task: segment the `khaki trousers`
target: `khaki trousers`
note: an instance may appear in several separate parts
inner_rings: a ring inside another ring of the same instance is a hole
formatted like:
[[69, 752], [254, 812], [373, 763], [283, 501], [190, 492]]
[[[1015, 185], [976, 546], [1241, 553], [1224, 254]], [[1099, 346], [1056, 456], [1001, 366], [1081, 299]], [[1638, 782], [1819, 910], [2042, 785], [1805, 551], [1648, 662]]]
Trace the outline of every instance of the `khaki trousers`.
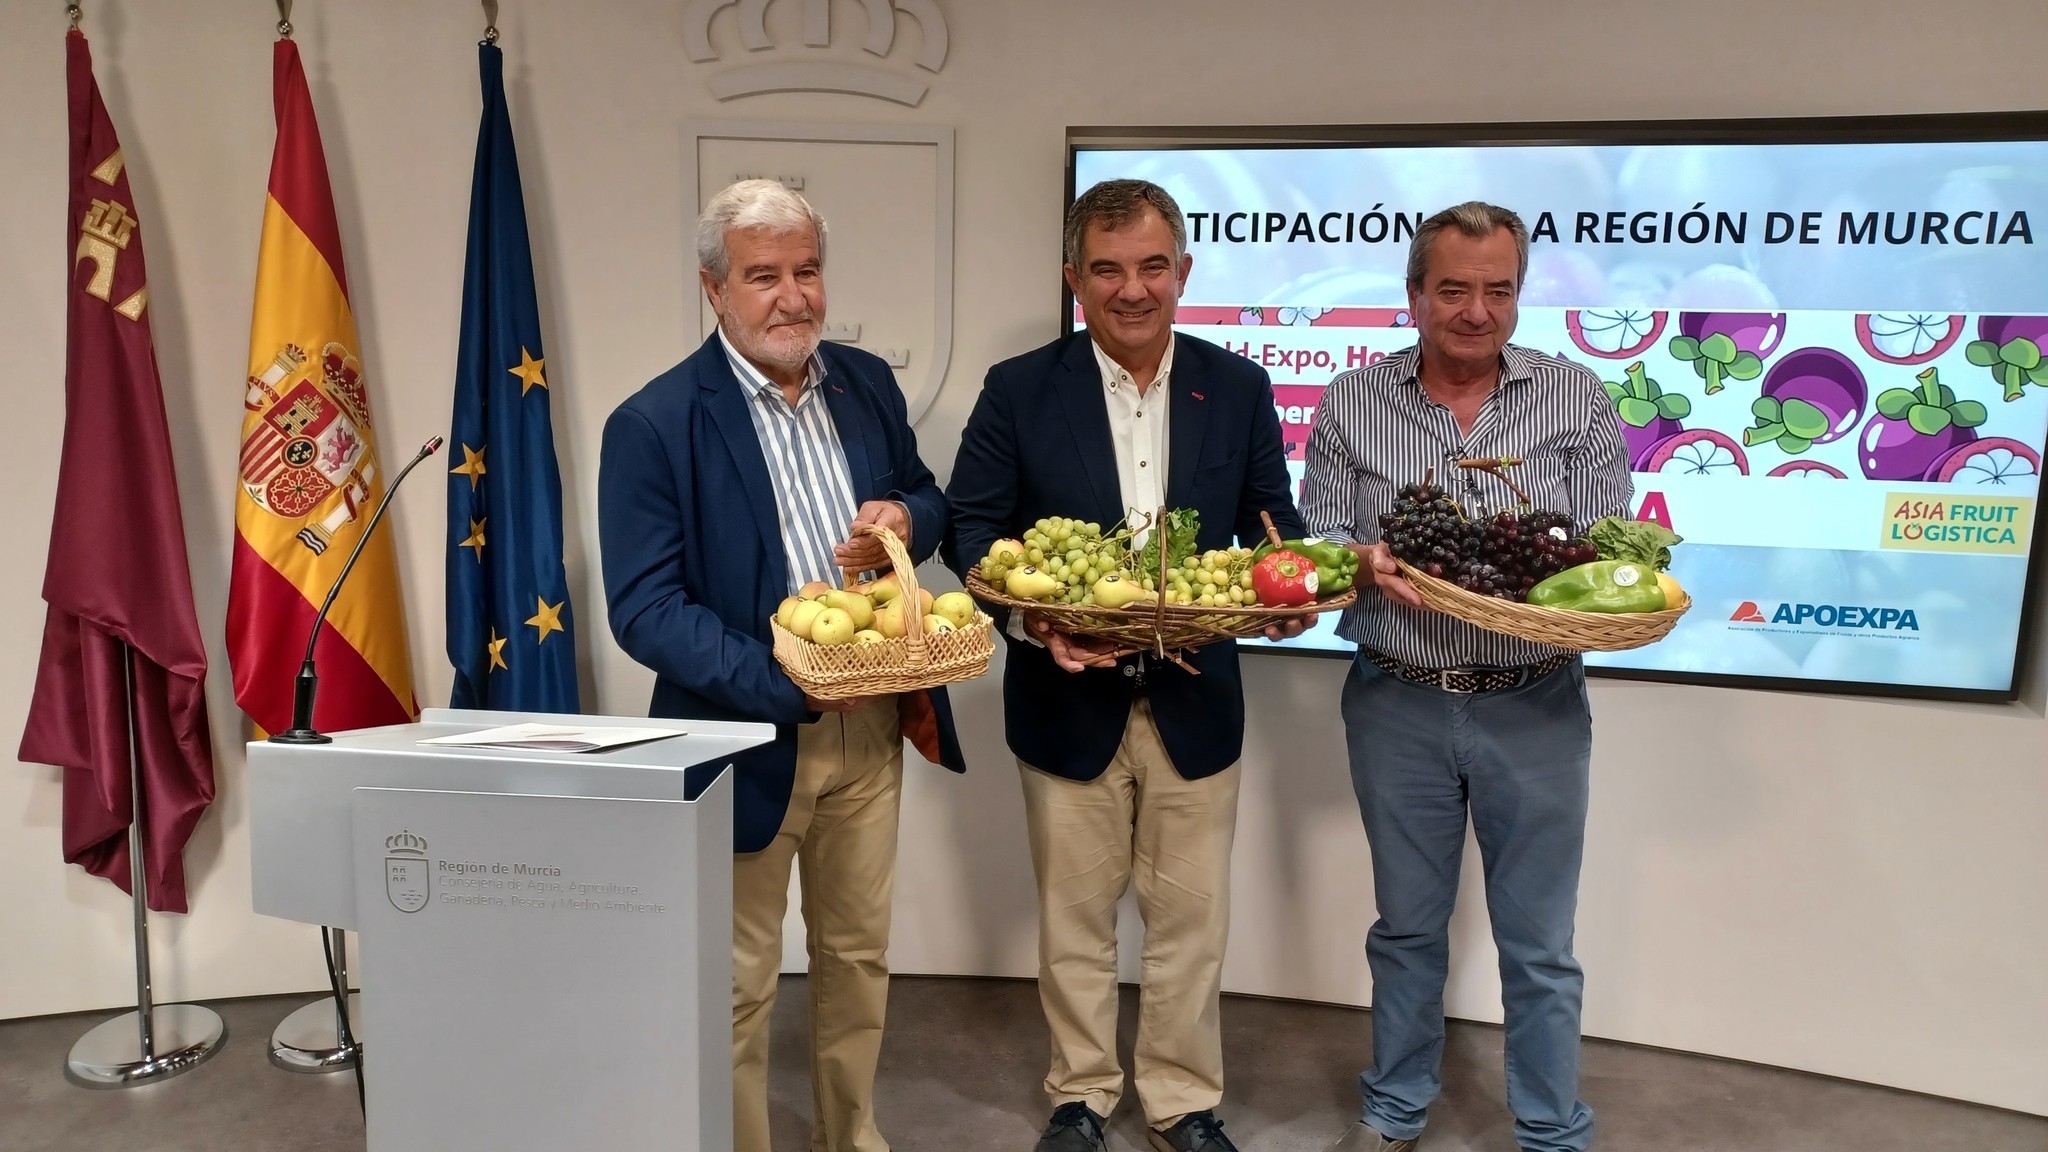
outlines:
[[812, 1152], [888, 1152], [873, 1115], [873, 1088], [884, 1023], [888, 983], [887, 962], [903, 758], [895, 698], [891, 696], [799, 727], [795, 785], [784, 823], [767, 849], [734, 857], [734, 1152], [770, 1152], [767, 1094], [769, 1023], [782, 956], [782, 934], [792, 862], [800, 869], [803, 916], [808, 938], [813, 1101]]
[[1200, 781], [1185, 781], [1172, 767], [1147, 701], [1139, 699], [1132, 709], [1122, 744], [1102, 776], [1081, 784], [1019, 763], [1039, 902], [1041, 1001], [1051, 1033], [1052, 1060], [1045, 1087], [1055, 1107], [1078, 1100], [1106, 1118], [1120, 1101], [1125, 1083], [1116, 1048], [1118, 1006], [1116, 919], [1118, 901], [1134, 879], [1145, 928], [1140, 1013], [1132, 1073], [1148, 1125], [1160, 1129], [1221, 1102], [1223, 1080], [1218, 998], [1228, 929], [1229, 875], [1240, 774], [1238, 764]]

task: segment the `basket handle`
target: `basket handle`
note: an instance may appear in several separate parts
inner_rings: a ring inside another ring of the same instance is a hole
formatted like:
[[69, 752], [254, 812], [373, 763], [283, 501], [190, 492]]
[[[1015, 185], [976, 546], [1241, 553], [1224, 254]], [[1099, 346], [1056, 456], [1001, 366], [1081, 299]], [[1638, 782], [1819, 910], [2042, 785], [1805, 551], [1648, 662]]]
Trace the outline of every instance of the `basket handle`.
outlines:
[[[915, 572], [915, 564], [901, 539], [889, 528], [880, 524], [868, 524], [857, 527], [856, 532], [874, 536], [880, 541], [889, 558], [899, 586], [899, 596], [905, 599], [907, 605], [921, 605], [920, 589]], [[904, 637], [908, 645], [909, 666], [918, 668], [928, 662], [922, 610], [905, 612]], [[856, 588], [858, 571], [846, 568], [843, 572], [843, 584], [848, 591]]]

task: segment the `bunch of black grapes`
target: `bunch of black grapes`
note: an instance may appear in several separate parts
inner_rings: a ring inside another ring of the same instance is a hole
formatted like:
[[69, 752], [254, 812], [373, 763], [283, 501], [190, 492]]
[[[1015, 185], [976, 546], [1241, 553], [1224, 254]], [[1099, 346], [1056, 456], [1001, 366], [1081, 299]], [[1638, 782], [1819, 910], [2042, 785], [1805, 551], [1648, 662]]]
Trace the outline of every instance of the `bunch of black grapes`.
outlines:
[[1598, 558], [1596, 548], [1584, 538], [1576, 537], [1570, 516], [1541, 510], [1501, 511], [1488, 518], [1469, 518], [1449, 494], [1433, 484], [1409, 484], [1398, 492], [1393, 511], [1380, 516], [1381, 534], [1395, 556], [1428, 575], [1448, 580], [1467, 591], [1517, 602], [1525, 601], [1528, 590], [1553, 574]]

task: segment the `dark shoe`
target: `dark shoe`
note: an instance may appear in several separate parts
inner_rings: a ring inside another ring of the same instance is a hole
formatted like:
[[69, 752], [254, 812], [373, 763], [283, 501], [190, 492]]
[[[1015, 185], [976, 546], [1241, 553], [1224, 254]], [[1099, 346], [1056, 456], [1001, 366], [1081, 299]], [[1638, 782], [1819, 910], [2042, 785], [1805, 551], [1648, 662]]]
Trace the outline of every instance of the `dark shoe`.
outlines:
[[1059, 1106], [1052, 1115], [1049, 1125], [1035, 1146], [1034, 1152], [1106, 1152], [1103, 1118], [1096, 1115], [1082, 1102], [1076, 1101]]
[[1360, 1122], [1353, 1125], [1345, 1137], [1331, 1148], [1328, 1152], [1412, 1152], [1418, 1141], [1411, 1139], [1398, 1140], [1386, 1138], [1368, 1124]]
[[1211, 1111], [1206, 1110], [1185, 1115], [1178, 1123], [1164, 1130], [1148, 1129], [1149, 1143], [1159, 1152], [1239, 1152], [1223, 1131], [1223, 1124]]

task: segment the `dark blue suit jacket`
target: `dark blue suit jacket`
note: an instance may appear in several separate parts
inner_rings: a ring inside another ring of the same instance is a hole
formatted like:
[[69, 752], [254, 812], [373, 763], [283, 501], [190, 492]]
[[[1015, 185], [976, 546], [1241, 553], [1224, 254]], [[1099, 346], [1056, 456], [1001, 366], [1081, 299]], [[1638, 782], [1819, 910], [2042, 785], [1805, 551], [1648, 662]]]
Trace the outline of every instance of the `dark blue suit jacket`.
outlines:
[[[602, 560], [611, 631], [627, 655], [658, 673], [649, 715], [775, 723], [777, 739], [734, 758], [735, 851], [752, 852], [768, 846], [783, 820], [795, 778], [796, 725], [818, 719], [773, 657], [769, 621], [788, 592], [788, 571], [773, 489], [746, 396], [715, 333], [698, 351], [627, 399], [606, 421], [601, 455], [599, 505]], [[936, 551], [947, 525], [946, 499], [918, 455], [903, 397], [887, 364], [871, 353], [823, 343], [825, 397], [845, 452], [856, 501], [891, 499], [906, 504], [912, 521], [910, 550], [920, 562]], [[956, 772], [965, 769], [943, 689], [928, 693], [936, 730], [923, 732], [922, 747]], [[724, 767], [723, 763], [692, 769], [688, 787], [694, 792]]]
[[[1109, 526], [1125, 518], [1102, 381], [1089, 336], [1082, 331], [992, 367], [964, 432], [947, 494], [953, 518], [944, 553], [948, 565], [963, 576], [998, 538], [1017, 537], [1040, 517], [1068, 516]], [[1005, 704], [1008, 745], [1021, 761], [1075, 781], [1094, 779], [1108, 766], [1121, 740], [1136, 692], [1147, 692], [1167, 750], [1179, 774], [1194, 780], [1226, 769], [1242, 755], [1244, 709], [1236, 645], [1223, 641], [1186, 655], [1200, 676], [1149, 656], [1128, 657], [1114, 668], [1065, 673], [1038, 644], [1012, 641], [1007, 648]], [[1270, 380], [1262, 368], [1209, 342], [1177, 334], [1170, 379], [1168, 506], [1198, 510], [1203, 551], [1264, 539], [1259, 513], [1266, 510], [1286, 539], [1305, 536], [1294, 502]]]

